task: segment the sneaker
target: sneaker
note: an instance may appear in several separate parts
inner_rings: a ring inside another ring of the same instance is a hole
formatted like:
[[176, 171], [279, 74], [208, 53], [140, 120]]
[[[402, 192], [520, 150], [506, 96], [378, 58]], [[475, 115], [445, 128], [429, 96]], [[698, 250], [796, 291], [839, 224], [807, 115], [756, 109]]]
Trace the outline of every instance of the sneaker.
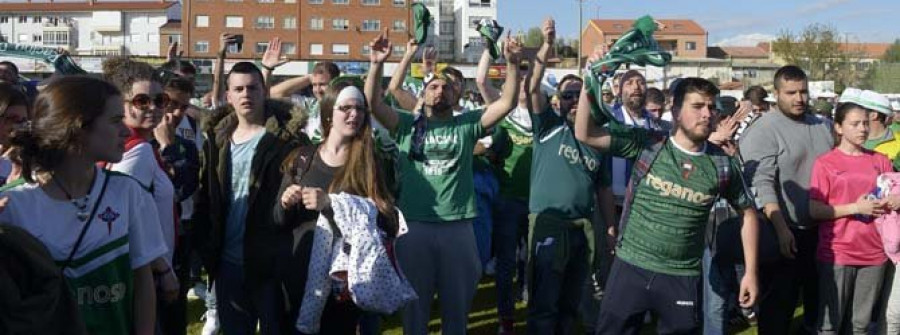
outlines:
[[201, 318], [201, 320], [205, 319], [205, 323], [200, 334], [205, 335], [213, 335], [218, 334], [220, 328], [220, 324], [218, 319], [216, 310], [208, 310]]
[[513, 320], [505, 319], [504, 319], [500, 321], [500, 325], [498, 331], [498, 335], [513, 335], [515, 334], [514, 329], [514, 324]]
[[194, 287], [189, 290], [187, 295], [188, 299], [192, 299], [206, 300], [208, 289], [206, 284], [202, 281], [195, 283]]

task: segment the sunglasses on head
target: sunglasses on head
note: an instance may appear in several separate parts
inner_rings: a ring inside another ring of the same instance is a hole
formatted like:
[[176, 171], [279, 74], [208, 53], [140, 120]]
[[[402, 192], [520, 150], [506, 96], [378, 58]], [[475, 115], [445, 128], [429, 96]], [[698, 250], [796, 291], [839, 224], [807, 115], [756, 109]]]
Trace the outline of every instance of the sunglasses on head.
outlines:
[[162, 93], [152, 97], [146, 94], [138, 94], [133, 97], [130, 102], [134, 106], [140, 109], [144, 109], [148, 108], [152, 105], [157, 108], [163, 108], [168, 106], [171, 100], [167, 94]]
[[580, 90], [575, 90], [571, 91], [564, 91], [560, 93], [560, 99], [570, 100], [573, 99], [577, 98], [580, 96], [581, 92]]

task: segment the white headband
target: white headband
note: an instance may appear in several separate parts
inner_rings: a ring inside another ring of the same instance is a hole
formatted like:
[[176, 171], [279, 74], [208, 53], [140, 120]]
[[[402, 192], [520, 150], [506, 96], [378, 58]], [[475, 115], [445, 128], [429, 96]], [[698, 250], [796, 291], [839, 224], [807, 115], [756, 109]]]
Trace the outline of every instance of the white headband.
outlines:
[[365, 97], [361, 91], [356, 87], [351, 85], [346, 87], [341, 90], [336, 99], [335, 102], [339, 103], [351, 99], [356, 99], [362, 103], [366, 103]]

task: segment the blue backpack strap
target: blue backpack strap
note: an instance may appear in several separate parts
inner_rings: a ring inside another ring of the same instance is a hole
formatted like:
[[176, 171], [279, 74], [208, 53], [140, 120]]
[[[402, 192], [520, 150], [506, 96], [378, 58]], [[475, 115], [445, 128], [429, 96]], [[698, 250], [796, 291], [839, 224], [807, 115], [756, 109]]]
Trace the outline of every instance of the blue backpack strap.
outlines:
[[619, 230], [616, 244], [620, 244], [631, 213], [631, 208], [638, 185], [648, 173], [653, 163], [669, 137], [665, 133], [657, 132], [651, 132], [647, 143], [638, 158], [634, 163], [632, 167], [632, 173], [626, 191], [625, 197], [623, 203], [623, 209], [619, 224]]

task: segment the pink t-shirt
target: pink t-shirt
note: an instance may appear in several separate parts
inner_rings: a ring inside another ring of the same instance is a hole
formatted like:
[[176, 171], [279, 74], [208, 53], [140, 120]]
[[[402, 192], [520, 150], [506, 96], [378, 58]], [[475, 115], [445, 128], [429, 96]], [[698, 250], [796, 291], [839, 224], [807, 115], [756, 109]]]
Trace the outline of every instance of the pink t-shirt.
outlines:
[[[862, 195], [870, 193], [876, 188], [876, 180], [879, 174], [893, 171], [890, 160], [882, 154], [866, 150], [861, 156], [851, 156], [837, 149], [833, 149], [817, 158], [813, 167], [810, 183], [810, 199], [817, 200], [831, 206], [853, 203]], [[819, 239], [817, 251], [817, 259], [822, 262], [843, 265], [879, 265], [884, 263], [887, 258], [884, 252], [882, 241], [873, 219], [862, 219], [857, 216], [849, 216], [833, 220], [821, 221], [819, 227]]]

